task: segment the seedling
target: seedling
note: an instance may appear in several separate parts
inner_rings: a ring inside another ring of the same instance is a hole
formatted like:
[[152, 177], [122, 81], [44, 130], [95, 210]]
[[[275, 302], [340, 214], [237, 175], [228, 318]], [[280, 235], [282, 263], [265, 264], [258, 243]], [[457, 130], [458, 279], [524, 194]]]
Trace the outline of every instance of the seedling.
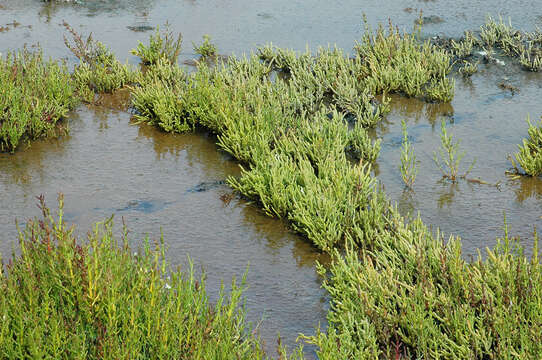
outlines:
[[399, 167], [400, 171], [403, 181], [408, 188], [412, 189], [418, 170], [416, 166], [416, 157], [413, 151], [411, 142], [409, 141], [408, 136], [406, 122], [402, 119], [402, 131], [403, 137], [401, 151], [401, 155], [400, 159], [401, 163]]
[[476, 160], [473, 160], [466, 172], [462, 174], [459, 174], [459, 168], [461, 161], [465, 155], [465, 152], [459, 152], [460, 139], [454, 143], [452, 136], [447, 133], [445, 122], [443, 121], [441, 125], [441, 146], [439, 150], [439, 155], [436, 151], [433, 158], [442, 173], [443, 177], [455, 182], [460, 178], [465, 178], [472, 169]]

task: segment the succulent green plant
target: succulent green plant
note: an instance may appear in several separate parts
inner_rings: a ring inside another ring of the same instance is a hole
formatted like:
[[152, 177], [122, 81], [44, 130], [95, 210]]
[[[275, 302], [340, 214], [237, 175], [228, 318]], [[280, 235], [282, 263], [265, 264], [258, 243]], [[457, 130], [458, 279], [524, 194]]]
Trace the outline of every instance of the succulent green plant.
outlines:
[[402, 119], [402, 132], [403, 136], [401, 150], [400, 162], [399, 168], [401, 175], [403, 181], [408, 188], [412, 189], [415, 180], [417, 175], [418, 170], [417, 168], [416, 157], [413, 151], [411, 142], [408, 137], [406, 122]]
[[182, 36], [180, 32], [175, 39], [175, 37], [168, 23], [165, 24], [165, 28], [161, 33], [159, 25], [157, 26], [154, 34], [150, 36], [148, 46], [140, 42], [136, 48], [131, 51], [132, 54], [138, 56], [145, 65], [154, 65], [160, 60], [166, 61], [172, 64], [176, 64], [179, 55], [181, 51], [182, 43]]
[[527, 117], [527, 122], [529, 126], [528, 133], [528, 138], [523, 140], [523, 145], [518, 145], [519, 151], [515, 156], [516, 160], [528, 176], [538, 176], [542, 174], [542, 118], [538, 123], [532, 124], [529, 117]]
[[195, 44], [193, 44], [194, 51], [202, 57], [200, 58], [210, 58], [215, 57], [218, 53], [217, 47], [212, 42], [211, 44], [210, 38], [211, 39], [209, 35], [205, 34], [204, 36], [203, 34], [203, 40], [202, 44], [198, 46]]
[[5, 57], [0, 57], [0, 106], [2, 110], [0, 117], [0, 151], [14, 152], [25, 140], [32, 140], [62, 133], [58, 126], [67, 113], [77, 105], [76, 87], [65, 64], [49, 60], [44, 60], [41, 50], [31, 51], [26, 48], [20, 51], [8, 53]]
[[154, 246], [147, 238], [141, 248], [135, 252], [128, 245], [126, 228], [119, 239], [113, 234], [113, 218], [97, 224], [84, 241], [77, 239], [73, 227], [68, 227], [63, 218], [63, 200], [60, 196], [58, 216], [53, 216], [40, 197], [43, 218], [28, 221], [25, 229], [20, 232], [20, 255], [14, 255], [7, 266], [0, 268], [0, 347], [3, 358], [12, 359], [34, 358], [77, 359], [151, 359], [160, 358], [193, 359], [267, 359], [259, 340], [246, 321], [242, 298], [246, 275], [239, 284], [234, 278], [228, 294], [222, 286], [215, 306], [211, 304], [206, 291], [204, 277], [196, 278], [191, 264], [185, 271], [173, 269], [166, 263], [164, 241]]
[[466, 153], [464, 152], [459, 152], [460, 140], [456, 142], [453, 141], [453, 136], [448, 134], [444, 120], [441, 124], [441, 132], [440, 136], [441, 140], [441, 145], [439, 149], [439, 153], [435, 152], [434, 153], [433, 159], [441, 171], [444, 178], [448, 179], [453, 182], [457, 182], [459, 178], [465, 178], [472, 169], [476, 160], [473, 160], [468, 169], [462, 174], [459, 173], [460, 164]]

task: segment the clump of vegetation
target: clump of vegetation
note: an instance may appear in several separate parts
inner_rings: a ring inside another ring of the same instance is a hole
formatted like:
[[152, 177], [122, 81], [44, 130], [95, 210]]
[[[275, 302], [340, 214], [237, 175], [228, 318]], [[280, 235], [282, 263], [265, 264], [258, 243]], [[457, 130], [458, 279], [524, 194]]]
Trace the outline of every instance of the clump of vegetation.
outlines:
[[44, 60], [41, 51], [33, 52], [25, 49], [19, 52], [9, 53], [0, 59], [0, 107], [3, 111], [0, 115], [0, 151], [6, 151], [13, 152], [21, 143], [25, 139], [31, 140], [57, 133], [57, 124], [77, 103], [74, 86], [66, 66], [57, 62]]
[[[538, 124], [532, 124], [529, 118], [526, 119], [529, 125], [528, 133], [529, 137], [523, 140], [523, 146], [518, 144], [519, 151], [515, 156], [516, 160], [528, 176], [538, 176], [542, 174], [542, 117]], [[515, 172], [519, 173], [518, 168]], [[516, 163], [513, 161], [514, 167]]]
[[533, 256], [528, 259], [516, 239], [510, 238], [506, 229], [504, 237], [497, 240], [497, 246], [472, 262], [467, 262], [462, 258], [460, 239], [452, 237], [446, 242], [439, 233], [435, 235], [418, 219], [406, 225], [394, 210], [389, 217], [379, 217], [383, 223], [373, 245], [359, 251], [349, 250], [343, 256], [336, 250], [331, 268], [318, 267], [324, 279], [324, 287], [331, 296], [331, 308], [328, 314], [329, 325], [325, 333], [319, 331], [313, 336], [305, 337], [309, 342], [318, 345], [317, 353], [320, 359], [458, 359], [512, 358], [535, 359], [542, 351], [540, 335], [542, 328], [541, 306], [542, 282], [542, 268], [539, 258], [538, 239], [535, 232]]
[[218, 52], [217, 53], [217, 48], [210, 40], [210, 36], [206, 34], [207, 35], [203, 35], [203, 42], [202, 44], [198, 46], [195, 44], [193, 44], [194, 51], [201, 56], [202, 59], [211, 58], [216, 56]]
[[182, 36], [179, 32], [176, 39], [168, 24], [166, 22], [165, 30], [161, 33], [158, 25], [156, 29], [155, 34], [150, 36], [149, 45], [145, 45], [140, 42], [137, 47], [131, 51], [133, 55], [140, 57], [144, 65], [154, 65], [160, 60], [169, 62], [171, 64], [176, 64], [179, 55], [181, 51], [182, 41]]
[[179, 67], [163, 60], [158, 60], [157, 64], [148, 68], [144, 74], [140, 74], [137, 80], [138, 85], [131, 87], [132, 97], [132, 104], [137, 113], [133, 116], [137, 121], [146, 123], [156, 125], [166, 132], [173, 132], [180, 133], [192, 130], [195, 126], [187, 116], [184, 101], [184, 96], [188, 89], [187, 77], [184, 71]]
[[377, 160], [380, 151], [381, 145], [381, 139], [379, 139], [372, 141], [367, 131], [361, 123], [357, 122], [354, 126], [349, 132], [349, 146], [350, 154], [357, 159], [368, 162], [373, 163]]
[[[460, 62], [466, 64], [465, 60], [476, 55], [474, 49], [481, 49], [478, 53], [486, 62], [492, 61], [498, 63], [503, 64], [501, 61], [493, 57], [495, 50], [499, 50], [504, 55], [517, 59], [525, 70], [536, 72], [542, 70], [542, 33], [539, 29], [533, 32], [525, 32], [514, 28], [510, 22], [506, 23], [501, 18], [497, 21], [490, 17], [480, 28], [480, 37], [478, 38], [470, 31], [465, 32], [465, 34], [460, 40], [436, 38], [437, 47], [444, 49], [454, 58], [454, 62]], [[459, 70], [463, 75], [469, 75], [475, 67], [460, 67]]]
[[451, 58], [446, 52], [433, 45], [428, 41], [420, 43], [415, 33], [411, 34], [407, 33], [402, 34], [390, 24], [387, 32], [380, 26], [374, 34], [368, 27], [360, 43], [356, 44], [355, 49], [362, 62], [362, 74], [366, 76], [365, 83], [374, 93], [384, 93], [398, 92], [410, 97], [423, 97], [431, 101], [447, 102], [453, 98], [454, 90], [454, 81], [447, 77], [451, 69]]
[[469, 77], [471, 76], [478, 71], [478, 63], [472, 63], [464, 60], [463, 65], [459, 70], [460, 73], [465, 77]]
[[475, 37], [472, 32], [466, 31], [463, 37], [459, 41], [451, 40], [450, 44], [451, 52], [456, 58], [460, 59], [464, 59], [472, 56], [473, 51], [474, 47], [478, 44], [478, 40]]
[[472, 169], [475, 163], [475, 159], [464, 174], [459, 174], [459, 168], [461, 161], [465, 155], [465, 152], [459, 152], [460, 140], [454, 143], [452, 136], [447, 133], [445, 122], [443, 121], [441, 125], [441, 146], [439, 149], [439, 157], [435, 151], [433, 159], [441, 171], [444, 179], [445, 178], [450, 180], [455, 183], [459, 178], [465, 178]]
[[487, 22], [482, 26], [480, 35], [481, 39], [481, 43], [488, 47], [496, 47], [502, 50], [506, 55], [519, 58], [521, 63], [526, 70], [533, 71], [538, 71], [542, 69], [542, 34], [538, 31], [532, 33], [524, 32], [514, 29], [511, 24], [505, 24], [502, 19], [497, 22], [490, 17]]
[[80, 60], [80, 64], [76, 66], [73, 75], [79, 95], [84, 100], [91, 103], [94, 98], [95, 93], [110, 93], [126, 85], [134, 82], [138, 73], [128, 65], [120, 63], [111, 51], [103, 43], [94, 40], [91, 33], [86, 40], [71, 27], [67, 23], [63, 24], [72, 36], [72, 43], [64, 36], [64, 41], [69, 50]]
[[[238, 59], [232, 58], [212, 68], [203, 62], [191, 76], [176, 76], [172, 83], [164, 77], [153, 77], [153, 65], [144, 76], [149, 85], [133, 88], [133, 99], [139, 120], [154, 123], [167, 131], [182, 132], [199, 125], [216, 133], [219, 146], [244, 164], [241, 177], [229, 179], [229, 183], [244, 195], [259, 202], [268, 214], [289, 219], [294, 229], [308, 237], [317, 247], [329, 252], [349, 239], [358, 245], [371, 238], [373, 212], [385, 211], [387, 206], [372, 177], [370, 164], [378, 157], [380, 142], [371, 140], [365, 128], [375, 126], [389, 109], [389, 101], [385, 94], [379, 102], [375, 97], [383, 92], [402, 92], [411, 85], [383, 86], [379, 78], [380, 70], [399, 77], [397, 84], [403, 84], [407, 70], [423, 63], [430, 74], [415, 93], [437, 99], [439, 94], [427, 95], [446, 87], [450, 59], [446, 54], [427, 43], [418, 46], [413, 35], [401, 35], [395, 30], [388, 36], [381, 30], [374, 37], [368, 36], [357, 48], [357, 55], [353, 60], [336, 48], [320, 48], [315, 55], [308, 50], [301, 54], [269, 46], [259, 49], [259, 56]], [[285, 77], [270, 78], [272, 70], [285, 72]], [[396, 60], [389, 67], [387, 54]], [[351, 158], [362, 160], [352, 166]], [[454, 94], [444, 90], [441, 94]]]
[[144, 248], [134, 253], [128, 245], [125, 231], [121, 240], [114, 238], [112, 218], [97, 226], [89, 234], [88, 241], [81, 243], [63, 221], [62, 202], [61, 196], [58, 217], [54, 219], [41, 198], [42, 219], [29, 221], [25, 230], [20, 233], [20, 256], [15, 256], [0, 269], [0, 345], [3, 358], [18, 359], [28, 358], [143, 359], [165, 358], [186, 359], [263, 359], [265, 355], [259, 341], [247, 325], [241, 299], [245, 278], [239, 286], [234, 280], [228, 296], [222, 288], [216, 305], [210, 304], [205, 287], [204, 278], [196, 278], [191, 267], [187, 272], [171, 269], [165, 261], [163, 244], [153, 245], [147, 239]]
[[401, 163], [399, 168], [403, 181], [408, 188], [412, 189], [417, 173], [416, 161], [416, 157], [413, 151], [411, 142], [409, 141], [406, 123], [403, 119], [402, 122], [402, 131], [403, 137], [401, 149], [401, 154], [400, 159]]

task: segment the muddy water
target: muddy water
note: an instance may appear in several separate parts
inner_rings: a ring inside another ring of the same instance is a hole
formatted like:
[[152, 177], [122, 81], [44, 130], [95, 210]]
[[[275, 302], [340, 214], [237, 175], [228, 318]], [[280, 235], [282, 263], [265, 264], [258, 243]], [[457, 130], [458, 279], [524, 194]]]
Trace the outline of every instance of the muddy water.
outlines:
[[[503, 235], [504, 214], [512, 235], [518, 236], [527, 249], [532, 248], [533, 228], [542, 228], [542, 180], [538, 178], [514, 179], [504, 173], [513, 167], [507, 155], [517, 153], [517, 147], [527, 135], [527, 116], [536, 121], [542, 114], [540, 99], [542, 95], [542, 74], [522, 73], [505, 58], [506, 66], [495, 65], [481, 66], [479, 73], [474, 75], [471, 80], [456, 79], [456, 95], [451, 104], [429, 104], [395, 97], [391, 113], [378, 131], [383, 140], [382, 152], [378, 162], [379, 176], [390, 198], [395, 201], [402, 212], [420, 213], [426, 223], [437, 226], [447, 234], [459, 235], [463, 240], [463, 251], [466, 256], [476, 255], [478, 249], [494, 245], [496, 237]], [[460, 180], [455, 185], [448, 181], [442, 181], [442, 174], [433, 159], [440, 146], [441, 124], [444, 120], [448, 133], [461, 140], [460, 149], [466, 154], [459, 169], [465, 173], [473, 159], [477, 161], [467, 178], [475, 181]], [[401, 126], [402, 118], [407, 122], [408, 130], [418, 162], [419, 173], [412, 191], [405, 190], [398, 170], [402, 137]], [[518, 87], [520, 91], [513, 94], [508, 90], [501, 89], [498, 85], [503, 82]], [[478, 180], [489, 183], [481, 185]]]
[[207, 285], [212, 298], [216, 299], [221, 280], [227, 285], [235, 275], [239, 279], [249, 267], [246, 297], [250, 320], [256, 323], [263, 319], [260, 332], [270, 351], [274, 349], [277, 332], [291, 345], [299, 332], [310, 333], [319, 322], [325, 319], [326, 303], [314, 269], [314, 261], [321, 257], [305, 241], [291, 234], [281, 221], [268, 218], [252, 206], [237, 199], [223, 182], [227, 176], [238, 174], [238, 165], [226, 155], [218, 152], [213, 139], [204, 134], [194, 134], [179, 136], [164, 134], [151, 127], [130, 125], [130, 113], [103, 109], [88, 109], [81, 107], [70, 119], [71, 135], [61, 139], [33, 143], [31, 149], [11, 155], [0, 155], [0, 192], [2, 199], [0, 222], [3, 233], [0, 252], [8, 255], [16, 236], [14, 219], [24, 220], [38, 214], [35, 196], [44, 193], [50, 207], [56, 206], [56, 193], [61, 190], [65, 195], [65, 216], [67, 221], [78, 225], [79, 234], [84, 236], [93, 224], [115, 213], [119, 232], [122, 217], [128, 226], [132, 245], [137, 248], [147, 233], [153, 239], [159, 240], [161, 229], [168, 248], [167, 257], [171, 263], [186, 266], [188, 254], [198, 270], [202, 265], [207, 273]]
[[[104, 100], [104, 105], [93, 109], [82, 107], [69, 116], [70, 135], [59, 139], [37, 142], [13, 155], [0, 154], [0, 230], [4, 235], [0, 245], [0, 253], [9, 253], [16, 234], [13, 221], [39, 214], [34, 196], [44, 193], [49, 204], [54, 205], [57, 191], [65, 192], [67, 219], [84, 232], [93, 223], [115, 213], [119, 221], [123, 216], [131, 231], [132, 242], [136, 247], [146, 233], [156, 238], [162, 229], [169, 248], [168, 257], [173, 264], [186, 264], [187, 254], [207, 271], [209, 291], [214, 298], [222, 278], [227, 284], [233, 276], [241, 277], [250, 262], [246, 297], [250, 320], [265, 319], [259, 328], [268, 349], [272, 352], [277, 331], [290, 346], [299, 332], [311, 333], [320, 321], [325, 326], [326, 300], [313, 266], [315, 260], [324, 260], [306, 242], [291, 234], [282, 222], [267, 218], [254, 207], [232, 196], [223, 179], [238, 172], [237, 164], [216, 149], [213, 138], [205, 134], [167, 135], [148, 127], [130, 125], [130, 113], [110, 109], [118, 104]], [[458, 78], [455, 98], [451, 104], [435, 105], [394, 97], [392, 112], [376, 131], [384, 141], [378, 165], [379, 176], [389, 196], [403, 212], [419, 212], [426, 222], [463, 238], [465, 255], [474, 254], [478, 248], [493, 245], [495, 237], [501, 233], [503, 211], [514, 234], [519, 234], [527, 245], [534, 225], [540, 225], [542, 190], [541, 179], [510, 179], [504, 175], [510, 164], [505, 158], [527, 134], [526, 115], [536, 120], [542, 113], [538, 100], [542, 94], [540, 76], [520, 72], [505, 59], [506, 66], [486, 66], [468, 82]], [[323, 0], [289, 1], [93, 0], [52, 4], [34, 0], [0, 0], [0, 52], [39, 43], [48, 56], [65, 59], [72, 65], [76, 60], [63, 45], [64, 21], [104, 42], [122, 59], [138, 63], [128, 52], [148, 37], [150, 28], [169, 22], [173, 30], [183, 32], [185, 45], [180, 60], [193, 59], [192, 42], [200, 42], [203, 34], [210, 34], [222, 54], [240, 54], [268, 42], [301, 50], [331, 43], [349, 50], [361, 32], [361, 14], [365, 13], [371, 26], [390, 19], [401, 28], [410, 30], [420, 10], [432, 22], [424, 27], [425, 36], [440, 34], [459, 36], [463, 29], [477, 29], [488, 13], [512, 18], [514, 25], [530, 31], [542, 24], [542, 10], [538, 12], [537, 1], [452, 1], [344, 1], [339, 4]], [[432, 153], [439, 147], [439, 125], [443, 120], [467, 153], [464, 160], [478, 159], [470, 178], [501, 184], [495, 187], [462, 181], [455, 185], [440, 181], [441, 175], [432, 160]], [[419, 174], [412, 192], [405, 192], [398, 172], [401, 118], [406, 120], [419, 162]], [[520, 88], [520, 93], [513, 94], [497, 87], [502, 80]]]

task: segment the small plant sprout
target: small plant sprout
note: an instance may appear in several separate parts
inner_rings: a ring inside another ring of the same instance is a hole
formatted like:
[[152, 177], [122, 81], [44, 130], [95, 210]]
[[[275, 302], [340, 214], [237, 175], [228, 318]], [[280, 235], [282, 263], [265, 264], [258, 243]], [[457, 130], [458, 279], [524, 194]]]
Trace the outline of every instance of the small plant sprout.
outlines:
[[409, 141], [408, 136], [406, 122], [402, 119], [402, 131], [403, 137], [401, 151], [401, 158], [400, 156], [401, 163], [399, 167], [403, 181], [408, 188], [412, 189], [412, 187], [416, 177], [418, 169], [416, 167], [416, 157], [413, 151], [411, 142]]
[[193, 47], [195, 52], [200, 55], [202, 59], [214, 57], [217, 55], [217, 47], [213, 44], [212, 44], [210, 40], [210, 36], [206, 34], [207, 35], [203, 35], [203, 43], [199, 46], [193, 43]]
[[[532, 124], [529, 117], [526, 118], [529, 125], [528, 133], [529, 137], [523, 140], [523, 145], [518, 145], [519, 149], [519, 152], [515, 154], [515, 158], [524, 170], [527, 175], [536, 177], [542, 174], [542, 117], [538, 124]], [[513, 164], [516, 169], [516, 173], [519, 173], [514, 160], [510, 158]]]
[[460, 178], [465, 178], [472, 169], [476, 161], [475, 159], [473, 161], [465, 173], [461, 175], [459, 173], [459, 168], [461, 161], [465, 155], [465, 152], [459, 152], [460, 139], [454, 143], [452, 135], [448, 135], [444, 120], [441, 125], [441, 146], [439, 150], [439, 155], [435, 150], [433, 159], [443, 174], [443, 178], [445, 178], [455, 182]]
[[474, 63], [472, 63], [468, 61], [464, 61], [463, 64], [463, 65], [459, 70], [460, 73], [466, 78], [471, 76], [478, 71], [478, 62]]

